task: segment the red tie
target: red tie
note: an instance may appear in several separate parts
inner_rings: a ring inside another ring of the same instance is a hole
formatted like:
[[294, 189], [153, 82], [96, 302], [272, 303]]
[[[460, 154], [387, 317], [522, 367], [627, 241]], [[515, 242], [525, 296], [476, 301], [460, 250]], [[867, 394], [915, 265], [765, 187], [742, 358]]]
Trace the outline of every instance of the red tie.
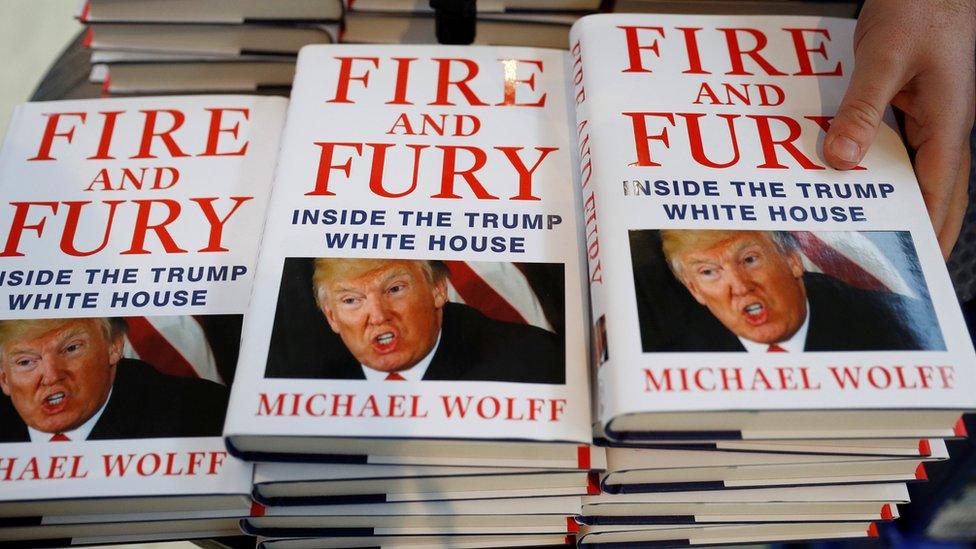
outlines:
[[391, 372], [393, 373], [390, 373], [386, 376], [385, 380], [390, 381], [390, 380], [395, 381], [403, 381], [407, 380], [403, 376], [396, 372]]
[[772, 344], [768, 346], [767, 352], [786, 352], [788, 351], [777, 344]]
[[69, 441], [72, 440], [64, 434], [62, 433], [55, 433], [50, 439], [50, 441], [54, 442], [58, 442]]

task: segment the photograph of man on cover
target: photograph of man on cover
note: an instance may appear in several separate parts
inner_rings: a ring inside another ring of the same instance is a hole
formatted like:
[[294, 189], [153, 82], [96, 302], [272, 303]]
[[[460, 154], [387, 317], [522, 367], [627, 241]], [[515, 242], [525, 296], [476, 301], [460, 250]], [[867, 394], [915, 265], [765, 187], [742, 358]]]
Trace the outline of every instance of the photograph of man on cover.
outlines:
[[835, 232], [831, 233], [723, 230], [647, 230], [629, 232], [643, 352], [710, 351], [787, 352], [826, 351], [942, 350], [945, 346], [909, 234], [904, 232]]
[[124, 340], [127, 329], [126, 319], [116, 317], [0, 320], [0, 388], [5, 396], [0, 398], [0, 442], [39, 442], [170, 437], [217, 436], [221, 435], [228, 397], [226, 386], [205, 379], [167, 375], [152, 365], [137, 359], [123, 357]]
[[565, 382], [563, 267], [560, 263], [524, 265], [522, 269], [511, 263], [479, 263], [405, 259], [321, 258], [288, 258], [285, 263], [266, 371], [267, 377], [417, 381], [423, 380], [498, 381], [561, 384]]

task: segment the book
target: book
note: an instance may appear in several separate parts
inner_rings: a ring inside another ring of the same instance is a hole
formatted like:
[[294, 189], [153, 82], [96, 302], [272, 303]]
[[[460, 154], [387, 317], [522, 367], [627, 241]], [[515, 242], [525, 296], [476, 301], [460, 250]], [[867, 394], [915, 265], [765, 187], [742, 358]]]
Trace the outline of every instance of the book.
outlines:
[[[579, 17], [600, 7], [601, 2], [590, 0], [574, 1], [484, 1], [475, 3], [475, 30], [473, 44], [566, 48], [569, 28]], [[354, 0], [345, 2], [346, 9], [340, 41], [347, 43], [374, 43], [381, 44], [404, 43], [418, 44], [437, 43], [434, 12], [428, 2], [387, 0]]]
[[202, 92], [256, 92], [260, 90], [288, 90], [294, 77], [294, 60], [209, 60], [205, 61], [172, 61], [100, 64], [93, 65], [90, 82], [101, 83], [103, 92], [110, 94], [181, 93]]
[[598, 526], [603, 525], [626, 526], [700, 524], [779, 523], [802, 522], [839, 522], [890, 521], [899, 518], [897, 505], [890, 503], [807, 502], [795, 503], [774, 502], [769, 503], [652, 503], [604, 506], [597, 511], [584, 507], [583, 511], [593, 513], [580, 518], [585, 524]]
[[578, 547], [611, 547], [652, 545], [675, 546], [700, 545], [722, 545], [752, 543], [797, 542], [812, 540], [872, 538], [878, 537], [877, 527], [873, 522], [837, 522], [833, 523], [799, 523], [736, 525], [720, 525], [695, 528], [663, 528], [624, 526], [582, 526], [579, 535]]
[[538, 469], [339, 464], [260, 463], [255, 465], [253, 499], [257, 502], [266, 505], [323, 505], [331, 503], [368, 503], [410, 501], [493, 498], [509, 498], [527, 496], [581, 495], [599, 493], [599, 477], [596, 469], [606, 468], [604, 461], [591, 463], [592, 470]]
[[[582, 259], [577, 238], [580, 230], [572, 181], [564, 79], [567, 59], [558, 51], [493, 48], [343, 46], [332, 48], [305, 48], [300, 52], [288, 118], [297, 122], [286, 126], [278, 171], [250, 308], [269, 312], [244, 328], [242, 354], [225, 431], [229, 450], [248, 459], [323, 459], [381, 453], [410, 457], [445, 456], [445, 464], [521, 466], [579, 468], [578, 454], [591, 441]], [[346, 286], [344, 271], [392, 269], [413, 281], [382, 294]], [[430, 297], [367, 321], [356, 308], [368, 295], [386, 299], [407, 287]], [[439, 64], [442, 79], [451, 71], [490, 71], [484, 80], [463, 86], [465, 93], [422, 99], [413, 95], [432, 92]], [[349, 130], [370, 141], [380, 125], [401, 137], [375, 144], [382, 153], [353, 170], [349, 153], [365, 146], [351, 141]], [[418, 59], [399, 86], [414, 82], [424, 88], [394, 100], [382, 98], [398, 78], [391, 68]], [[337, 70], [361, 75], [360, 56], [385, 68], [365, 77], [375, 88], [346, 86]], [[480, 106], [507, 101], [516, 108], [492, 109], [491, 122], [446, 104], [473, 100]], [[404, 372], [427, 355], [424, 380], [390, 383], [383, 368]], [[500, 297], [510, 288], [528, 288], [540, 288], [515, 308]], [[414, 161], [432, 165], [443, 177], [440, 184], [411, 167]], [[506, 90], [501, 56], [524, 84]], [[329, 281], [345, 292], [341, 301], [324, 302]], [[473, 173], [489, 163], [501, 171], [496, 179]], [[448, 281], [466, 303], [448, 299]], [[368, 206], [370, 197], [381, 198], [384, 208]], [[435, 111], [417, 101], [446, 103]], [[391, 174], [414, 174], [413, 184]], [[350, 170], [327, 167], [349, 161]], [[444, 55], [462, 55], [461, 61], [449, 61]], [[477, 228], [459, 230], [469, 221]], [[518, 135], [504, 135], [517, 126]]]
[[234, 55], [255, 54], [294, 54], [306, 44], [335, 42], [338, 32], [338, 24], [307, 24], [297, 25], [252, 23], [237, 25], [221, 25], [178, 23], [168, 24], [146, 23], [135, 24], [119, 23], [101, 23], [88, 25], [83, 45], [96, 50], [101, 49], [169, 53]]
[[[474, 43], [485, 45], [512, 45], [557, 48], [566, 48], [569, 27], [579, 18], [578, 14], [550, 14], [496, 13], [478, 13]], [[432, 13], [420, 13], [392, 11], [376, 12], [355, 9], [347, 12], [339, 42], [355, 43], [393, 44], [397, 43], [420, 44], [436, 43], [435, 20]]]
[[615, 0], [611, 10], [618, 13], [655, 13], [710, 15], [730, 14], [767, 16], [772, 15], [800, 15], [842, 17], [857, 17], [859, 3], [854, 1], [786, 0], [739, 0], [735, 1], [721, 0]]
[[763, 451], [783, 453], [825, 454], [844, 455], [909, 456], [926, 457], [930, 455], [933, 444], [938, 444], [939, 439], [819, 439], [815, 440], [774, 440], [752, 441], [719, 441], [704, 444], [686, 443], [683, 447], [694, 449], [711, 449], [733, 451]]
[[[595, 11], [601, 7], [601, 0], [484, 0], [477, 3], [476, 8], [479, 15], [488, 13], [536, 11], [544, 12], [548, 11], [563, 12], [567, 11], [588, 12]], [[432, 13], [433, 11], [428, 2], [421, 0], [344, 0], [344, 4], [347, 10], [421, 12]]]
[[271, 4], [257, 0], [207, 0], [203, 1], [181, 0], [141, 0], [133, 1], [103, 0], [85, 0], [79, 5], [78, 18], [82, 23], [114, 22], [119, 23], [184, 23], [239, 24], [264, 21], [278, 22], [287, 21], [305, 22], [334, 21], [340, 20], [344, 11], [341, 0], [279, 0]]
[[583, 516], [604, 514], [603, 509], [608, 509], [607, 514], [617, 505], [624, 507], [649, 503], [765, 503], [784, 502], [789, 503], [812, 502], [865, 502], [905, 504], [909, 503], [909, 493], [905, 483], [871, 483], [865, 484], [756, 488], [746, 488], [730, 490], [717, 490], [658, 492], [653, 492], [626, 494], [604, 494], [593, 496], [588, 496], [583, 499]]
[[519, 547], [562, 546], [571, 547], [575, 545], [575, 537], [555, 534], [522, 535], [518, 534], [498, 534], [494, 535], [414, 536], [406, 541], [401, 537], [391, 536], [383, 536], [300, 538], [259, 538], [258, 547], [262, 549], [306, 549], [396, 547], [410, 547], [414, 549], [475, 549], [495, 547]]
[[381, 535], [393, 536], [499, 534], [571, 534], [579, 530], [576, 517], [581, 507], [581, 497], [550, 497], [542, 496], [456, 501], [435, 501], [356, 505], [261, 506], [251, 512], [251, 516], [242, 520], [242, 528], [246, 533], [268, 537], [305, 537]]
[[[142, 521], [116, 521], [101, 523], [55, 524], [32, 526], [15, 526], [0, 528], [0, 543], [15, 545], [19, 543], [24, 544], [47, 543], [55, 546], [65, 545], [64, 540], [71, 540], [70, 545], [83, 545], [108, 543], [111, 538], [119, 542], [131, 540], [136, 541], [171, 539], [196, 539], [234, 535], [238, 533], [239, 518], [209, 517], [201, 519], [158, 520]], [[131, 536], [140, 536], [136, 540]]]
[[[584, 151], [591, 279], [590, 294], [600, 357], [597, 370], [598, 421], [610, 439], [687, 438], [863, 438], [927, 432], [942, 437], [970, 405], [970, 381], [956, 376], [972, 370], [973, 356], [908, 160], [890, 115], [859, 169], [843, 172], [827, 169], [817, 146], [845, 91], [850, 69], [853, 21], [836, 19], [595, 15], [575, 24], [570, 42], [575, 71], [576, 122]], [[719, 253], [721, 246], [744, 245], [747, 239], [765, 250], [742, 261], [770, 258], [778, 267], [783, 288], [767, 287]], [[738, 281], [733, 300], [719, 293]], [[685, 271], [684, 260], [693, 261], [697, 271]], [[772, 306], [779, 298], [793, 305]]]
[[167, 541], [199, 540], [205, 543], [240, 543], [244, 537], [239, 534], [239, 529], [235, 532], [231, 526], [227, 525], [227, 530], [199, 530], [183, 532], [175, 531], [153, 531], [153, 529], [146, 533], [136, 533], [116, 535], [98, 535], [68, 538], [54, 538], [34, 539], [24, 542], [12, 542], [13, 547], [27, 545], [34, 548], [47, 547], [56, 549], [79, 546], [100, 546], [120, 544], [136, 544], [159, 543]]
[[286, 101], [276, 98], [213, 96], [30, 103], [16, 108], [0, 157], [2, 248], [0, 255], [0, 388], [0, 518], [116, 513], [165, 513], [211, 509], [216, 516], [249, 509], [252, 466], [229, 455], [220, 435], [237, 357], [244, 304], [250, 289], [263, 219]]
[[926, 458], [909, 457], [839, 456], [808, 454], [781, 454], [777, 453], [638, 449], [609, 448], [607, 472], [601, 476], [601, 486], [606, 493], [717, 489], [750, 486], [794, 485], [921, 480], [926, 478], [924, 462], [949, 459], [945, 444], [940, 441]]

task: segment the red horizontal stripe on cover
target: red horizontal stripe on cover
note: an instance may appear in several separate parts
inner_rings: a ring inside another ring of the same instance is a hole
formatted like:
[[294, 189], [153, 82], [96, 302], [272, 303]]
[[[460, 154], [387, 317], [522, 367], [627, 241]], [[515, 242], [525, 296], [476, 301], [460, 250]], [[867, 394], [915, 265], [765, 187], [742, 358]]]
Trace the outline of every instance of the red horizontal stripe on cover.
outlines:
[[250, 512], [250, 517], [263, 517], [265, 514], [266, 508], [262, 505], [257, 502], [252, 501]]
[[955, 425], [953, 431], [956, 436], [963, 437], [968, 437], [968, 432], [964, 421], [963, 416], [960, 416]]
[[465, 303], [477, 309], [486, 315], [494, 319], [514, 323], [527, 324], [526, 319], [503, 297], [499, 294], [466, 263], [462, 261], [444, 261], [450, 272], [451, 283], [463, 299]]
[[887, 286], [873, 275], [858, 264], [835, 250], [810, 232], [803, 231], [793, 233], [800, 248], [807, 257], [825, 273], [857, 287], [870, 290], [888, 290]]
[[86, 31], [82, 41], [82, 46], [88, 48], [86, 47], [90, 47], [93, 41], [93, 29], [89, 27]]
[[579, 469], [590, 469], [591, 463], [590, 447], [585, 445], [577, 447], [577, 461]]
[[931, 456], [931, 447], [929, 441], [926, 439], [920, 439], [919, 444], [919, 452], [921, 456]]
[[599, 479], [599, 473], [592, 471], [587, 475], [587, 495], [599, 495], [601, 491]]
[[564, 537], [564, 544], [567, 545], [576, 545], [576, 537], [573, 535], [568, 535]]
[[884, 504], [881, 510], [881, 518], [884, 520], [891, 520], [893, 517], [893, 515], [890, 504]]
[[575, 518], [571, 516], [566, 516], [567, 527], [567, 531], [571, 533], [575, 533], [579, 531], [579, 525]]
[[198, 377], [196, 371], [180, 352], [167, 341], [145, 317], [127, 317], [126, 322], [129, 328], [127, 335], [132, 346], [140, 357], [146, 358], [151, 357], [151, 364], [158, 370], [169, 375], [188, 377]]
[[872, 537], [872, 538], [880, 536], [879, 535], [878, 530], [876, 524], [872, 522], [869, 525], [867, 532], [868, 537]]
[[83, 6], [83, 8], [79, 17], [79, 21], [84, 23], [88, 21], [89, 16], [90, 12], [90, 1], [86, 0]]
[[916, 469], [915, 476], [916, 480], [928, 480], [927, 473], [924, 466], [924, 463], [920, 463]]

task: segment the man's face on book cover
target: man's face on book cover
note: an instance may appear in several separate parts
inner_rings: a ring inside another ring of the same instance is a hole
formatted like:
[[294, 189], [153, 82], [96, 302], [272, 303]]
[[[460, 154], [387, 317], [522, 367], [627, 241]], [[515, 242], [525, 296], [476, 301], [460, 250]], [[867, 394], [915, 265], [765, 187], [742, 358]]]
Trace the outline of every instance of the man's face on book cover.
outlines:
[[798, 253], [781, 250], [768, 233], [745, 231], [728, 233], [729, 237], [700, 246], [691, 246], [681, 251], [678, 258], [682, 274], [682, 281], [696, 300], [707, 308], [728, 329], [738, 336], [755, 342], [771, 344], [787, 340], [794, 335], [803, 323], [806, 316], [806, 297], [802, 277], [804, 271]]
[[0, 386], [27, 425], [42, 432], [55, 433], [69, 431], [80, 426], [97, 412], [105, 402], [113, 385], [117, 365], [122, 353], [122, 335], [110, 339], [108, 325], [97, 319], [65, 319], [61, 320], [38, 320], [6, 321], [10, 324], [21, 323], [11, 329], [10, 337], [3, 342], [0, 357]]
[[442, 309], [446, 301], [446, 280], [436, 281], [421, 261], [397, 260], [382, 261], [370, 260], [365, 269], [355, 269], [322, 282], [326, 286], [320, 305], [332, 330], [338, 334], [354, 357], [368, 367], [385, 372], [404, 370], [414, 366], [430, 352], [437, 340], [442, 320]]

